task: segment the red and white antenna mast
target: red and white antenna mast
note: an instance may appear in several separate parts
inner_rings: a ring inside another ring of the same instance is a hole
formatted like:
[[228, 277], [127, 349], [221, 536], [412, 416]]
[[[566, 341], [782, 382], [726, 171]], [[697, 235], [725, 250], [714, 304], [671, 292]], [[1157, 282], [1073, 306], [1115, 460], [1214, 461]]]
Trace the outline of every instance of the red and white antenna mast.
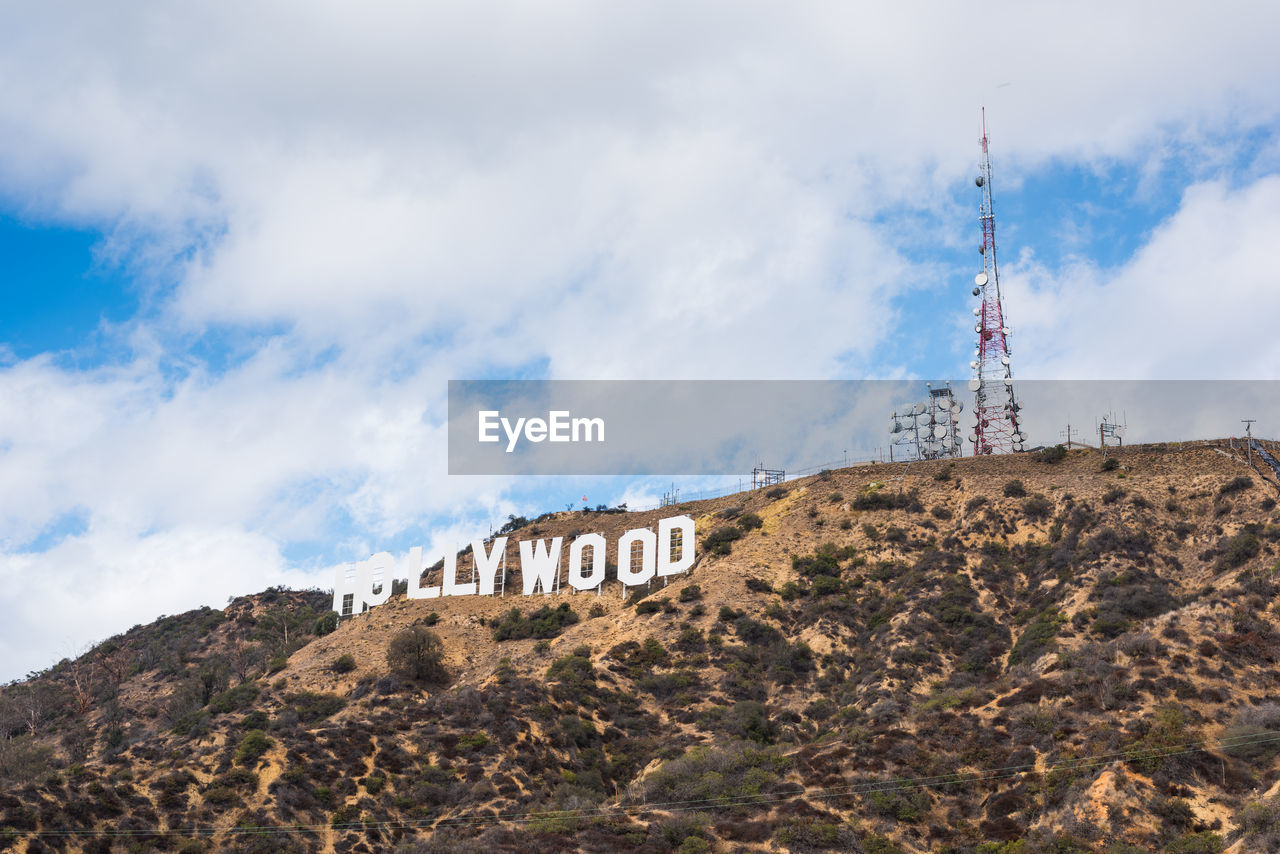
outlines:
[[982, 192], [980, 213], [983, 241], [979, 250], [984, 260], [984, 270], [975, 277], [972, 295], [981, 298], [981, 305], [975, 309], [977, 344], [971, 366], [974, 372], [968, 388], [976, 394], [973, 410], [974, 430], [971, 438], [976, 456], [1023, 450], [1023, 440], [1019, 416], [1020, 407], [1015, 400], [1011, 369], [1011, 353], [1008, 339], [1010, 331], [1005, 322], [999, 285], [996, 257], [995, 224], [992, 200], [992, 171], [988, 148], [984, 107], [982, 115], [981, 159], [979, 174], [975, 182]]

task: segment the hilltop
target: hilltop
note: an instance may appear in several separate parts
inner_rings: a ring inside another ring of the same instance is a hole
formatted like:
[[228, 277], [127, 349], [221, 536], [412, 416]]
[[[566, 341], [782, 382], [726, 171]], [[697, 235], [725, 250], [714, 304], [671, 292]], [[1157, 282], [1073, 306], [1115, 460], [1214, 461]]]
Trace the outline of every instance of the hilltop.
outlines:
[[[616, 581], [595, 593], [409, 600], [403, 597], [337, 624], [324, 592], [273, 590], [135, 628], [0, 694], [0, 825], [6, 850], [646, 851], [1081, 852], [1268, 850], [1280, 849], [1280, 735], [1277, 486], [1221, 448], [1202, 444], [1126, 447], [1105, 468], [1096, 450], [855, 467], [677, 508], [697, 520], [699, 561], [689, 573], [624, 597]], [[515, 540], [600, 532], [609, 539], [673, 513], [672, 508], [644, 513], [559, 512], [512, 526]], [[388, 645], [411, 627], [440, 637], [445, 679], [416, 679], [388, 667]]]

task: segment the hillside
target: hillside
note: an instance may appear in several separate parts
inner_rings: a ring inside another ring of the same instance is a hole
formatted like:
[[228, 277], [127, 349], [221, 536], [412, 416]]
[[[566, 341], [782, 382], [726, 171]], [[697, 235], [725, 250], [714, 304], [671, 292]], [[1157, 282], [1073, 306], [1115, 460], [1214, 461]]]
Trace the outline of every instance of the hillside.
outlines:
[[[764, 490], [679, 506], [698, 521], [699, 560], [691, 572], [625, 601], [615, 581], [602, 593], [392, 601], [333, 628], [325, 593], [275, 590], [139, 627], [0, 694], [0, 846], [9, 851], [586, 851], [1137, 852], [1280, 851], [1280, 629], [1277, 488], [1222, 445], [1126, 447], [1106, 470], [1097, 451], [847, 468]], [[553, 513], [515, 528], [514, 540], [601, 531], [610, 540], [673, 512]], [[442, 639], [446, 680], [421, 681], [388, 672], [388, 643], [410, 626], [427, 626]]]

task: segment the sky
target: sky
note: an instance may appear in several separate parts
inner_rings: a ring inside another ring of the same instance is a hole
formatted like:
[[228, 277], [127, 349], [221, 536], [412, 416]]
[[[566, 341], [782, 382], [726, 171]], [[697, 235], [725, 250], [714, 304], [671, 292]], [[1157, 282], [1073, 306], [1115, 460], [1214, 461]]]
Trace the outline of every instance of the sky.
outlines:
[[449, 477], [444, 438], [448, 379], [842, 379], [969, 376], [972, 276], [979, 270], [976, 172], [984, 106], [993, 157], [997, 239], [1016, 379], [1275, 379], [1280, 361], [1280, 67], [1273, 56], [1280, 6], [1246, 3], [765, 4], [736, 2], [340, 3], [22, 3], [0, 9], [0, 596], [0, 680], [19, 678], [138, 623], [279, 584], [332, 587], [333, 566], [382, 550], [467, 540], [507, 517], [559, 509], [586, 494], [592, 503], [654, 502], [669, 480]]

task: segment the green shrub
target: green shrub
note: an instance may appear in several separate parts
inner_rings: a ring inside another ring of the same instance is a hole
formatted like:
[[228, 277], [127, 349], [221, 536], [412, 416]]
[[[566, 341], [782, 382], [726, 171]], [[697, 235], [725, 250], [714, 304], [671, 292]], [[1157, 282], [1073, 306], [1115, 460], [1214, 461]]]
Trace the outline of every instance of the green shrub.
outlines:
[[423, 625], [415, 625], [396, 633], [388, 644], [386, 655], [388, 665], [392, 672], [404, 678], [431, 683], [443, 683], [449, 678], [444, 663], [444, 648], [440, 637]]
[[1032, 458], [1039, 462], [1047, 464], [1055, 464], [1065, 458], [1067, 451], [1063, 444], [1058, 444], [1054, 446], [1045, 448], [1038, 452], [1032, 455]]
[[704, 548], [710, 553], [716, 555], [726, 555], [730, 554], [733, 542], [739, 539], [743, 536], [742, 528], [725, 526], [717, 529], [708, 534], [704, 540]]
[[556, 659], [549, 667], [546, 676], [547, 680], [553, 682], [559, 681], [580, 688], [595, 684], [595, 672], [589, 647], [582, 646], [574, 650], [572, 654]]
[[872, 812], [883, 817], [892, 818], [900, 822], [911, 824], [921, 822], [928, 813], [931, 802], [927, 791], [911, 786], [907, 780], [901, 786], [887, 785], [883, 790], [870, 792], [865, 798]]
[[1018, 498], [1025, 497], [1027, 493], [1021, 480], [1017, 479], [1013, 479], [1005, 483], [1003, 490], [1004, 497], [1014, 497]]
[[331, 610], [317, 619], [313, 628], [313, 632], [318, 636], [322, 636], [330, 633], [337, 629], [339, 621], [339, 613]]
[[1053, 649], [1058, 631], [1066, 620], [1056, 608], [1049, 608], [1038, 615], [1023, 631], [1010, 652], [1009, 663], [1033, 662]]
[[357, 665], [354, 656], [348, 653], [341, 656], [331, 665], [331, 669], [337, 673], [342, 674], [348, 673], [356, 669]]
[[1043, 495], [1038, 494], [1028, 498], [1022, 503], [1022, 510], [1024, 514], [1029, 520], [1037, 521], [1047, 518], [1052, 512], [1054, 504]]
[[745, 531], [760, 529], [763, 525], [763, 520], [758, 514], [752, 513], [746, 513], [737, 518], [737, 525]]
[[224, 713], [232, 711], [242, 711], [250, 707], [259, 694], [259, 689], [256, 682], [246, 682], [214, 696], [209, 703], [209, 709], [215, 713]]
[[1168, 854], [1222, 854], [1224, 843], [1222, 837], [1215, 833], [1206, 831], [1197, 833], [1188, 833], [1168, 843], [1164, 850]]
[[1261, 549], [1261, 544], [1257, 536], [1249, 531], [1243, 531], [1220, 542], [1217, 547], [1218, 555], [1216, 566], [1217, 570], [1236, 568], [1242, 565], [1258, 555]]
[[1241, 475], [1236, 477], [1229, 481], [1220, 488], [1218, 492], [1218, 496], [1225, 496], [1248, 490], [1253, 487], [1254, 483], [1250, 477]]
[[251, 730], [244, 735], [239, 744], [235, 757], [235, 763], [242, 765], [249, 765], [254, 764], [273, 746], [274, 741], [261, 730]]
[[[774, 747], [763, 747], [747, 742], [736, 742], [722, 745], [694, 747], [683, 756], [666, 762], [647, 777], [643, 785], [645, 799], [650, 802], [736, 800], [738, 806], [746, 808], [753, 804], [753, 799], [777, 791], [791, 761]], [[768, 810], [770, 804], [765, 802], [758, 805]]]
[[699, 584], [690, 584], [681, 590], [678, 598], [680, 602], [684, 603], [696, 601], [701, 599], [703, 595]]
[[495, 641], [530, 638], [549, 638], [557, 636], [568, 626], [578, 622], [578, 616], [570, 607], [568, 603], [562, 603], [554, 608], [543, 606], [524, 617], [518, 608], [513, 608], [494, 624], [493, 633]]
[[305, 724], [313, 724], [330, 717], [346, 705], [345, 699], [332, 693], [320, 693], [305, 691], [289, 695], [285, 698], [297, 714], [300, 721]]

